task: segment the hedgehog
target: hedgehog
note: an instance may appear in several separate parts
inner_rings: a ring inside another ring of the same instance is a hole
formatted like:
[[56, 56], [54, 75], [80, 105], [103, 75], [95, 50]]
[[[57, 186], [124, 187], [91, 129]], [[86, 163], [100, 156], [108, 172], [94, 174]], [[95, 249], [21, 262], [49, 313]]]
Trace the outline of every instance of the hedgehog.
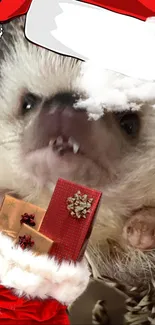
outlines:
[[[30, 42], [26, 38], [24, 33], [25, 15], [3, 24], [0, 40], [0, 151], [1, 155], [0, 164], [0, 202], [6, 193], [13, 196], [30, 202], [46, 209], [49, 203], [52, 192], [59, 177], [95, 188], [103, 192], [101, 205], [97, 215], [86, 253], [86, 259], [91, 269], [94, 278], [100, 278], [109, 285], [116, 284], [117, 289], [122, 290], [127, 298], [127, 313], [125, 317], [126, 323], [133, 318], [129, 314], [132, 308], [135, 315], [134, 306], [144, 305], [140, 301], [147, 296], [149, 303], [145, 300], [146, 307], [144, 321], [153, 324], [150, 320], [154, 314], [155, 248], [155, 111], [155, 83], [134, 79], [109, 70], [96, 71], [90, 68], [82, 61], [55, 53]], [[139, 312], [139, 323], [130, 322], [129, 324], [144, 324]], [[93, 118], [98, 112], [102, 112], [98, 118]], [[134, 303], [129, 300], [135, 300], [135, 295], [139, 295]], [[86, 286], [87, 280], [81, 285]]]

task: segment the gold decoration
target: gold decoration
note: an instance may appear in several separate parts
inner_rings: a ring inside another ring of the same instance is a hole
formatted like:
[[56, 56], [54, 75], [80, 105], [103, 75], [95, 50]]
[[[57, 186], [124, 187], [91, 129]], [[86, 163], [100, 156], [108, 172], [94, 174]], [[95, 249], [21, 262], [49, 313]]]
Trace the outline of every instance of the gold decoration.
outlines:
[[75, 193], [73, 197], [69, 197], [67, 200], [67, 208], [70, 212], [71, 216], [72, 216], [79, 219], [82, 218], [86, 218], [88, 213], [90, 213], [90, 209], [92, 205], [93, 199], [94, 198], [88, 198], [88, 196], [87, 194], [83, 194], [83, 196], [79, 190], [77, 193]]
[[8, 207], [11, 208], [16, 206], [16, 204], [14, 200], [10, 200], [8, 203]]

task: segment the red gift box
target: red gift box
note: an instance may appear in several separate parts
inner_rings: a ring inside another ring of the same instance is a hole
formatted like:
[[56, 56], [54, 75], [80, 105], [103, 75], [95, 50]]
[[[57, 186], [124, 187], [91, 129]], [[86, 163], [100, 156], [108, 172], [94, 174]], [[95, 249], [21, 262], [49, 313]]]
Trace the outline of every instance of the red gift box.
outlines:
[[[87, 242], [91, 233], [92, 228], [96, 211], [102, 194], [100, 191], [94, 190], [59, 178], [49, 206], [45, 215], [39, 231], [47, 237], [53, 240], [54, 242], [50, 250], [50, 254], [60, 260], [63, 259], [69, 260], [76, 261], [81, 259], [87, 246]], [[67, 207], [68, 205], [68, 198], [73, 197], [79, 190], [82, 195], [86, 195], [88, 198], [88, 200], [92, 200], [91, 206], [88, 213], [83, 217], [79, 218], [71, 214]]]

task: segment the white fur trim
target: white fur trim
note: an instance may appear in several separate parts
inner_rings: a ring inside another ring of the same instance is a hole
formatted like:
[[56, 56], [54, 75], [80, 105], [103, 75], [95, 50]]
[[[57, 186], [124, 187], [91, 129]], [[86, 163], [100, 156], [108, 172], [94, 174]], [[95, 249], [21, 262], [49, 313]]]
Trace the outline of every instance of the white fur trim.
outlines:
[[1, 284], [9, 288], [13, 288], [16, 294], [20, 296], [23, 295], [33, 298], [37, 297], [43, 299], [50, 297], [52, 297], [64, 304], [68, 305], [75, 301], [83, 292], [86, 288], [88, 284], [90, 275], [87, 264], [83, 261], [80, 263], [70, 263], [64, 262], [59, 266], [54, 258], [50, 258], [46, 255], [35, 256], [31, 251], [24, 251], [19, 247], [15, 246], [11, 239], [9, 237], [5, 236], [0, 233], [0, 276]]
[[[155, 67], [154, 63], [155, 51], [155, 25], [153, 20], [147, 22], [147, 23], [135, 18], [108, 10], [102, 7], [102, 0], [99, 5], [94, 5], [80, 1], [70, 0], [60, 0], [54, 1], [48, 0], [44, 1], [40, 0], [33, 0], [27, 14], [25, 30], [25, 34], [30, 41], [56, 52], [69, 56], [76, 57], [83, 60], [93, 59], [98, 62], [105, 68], [110, 69], [128, 75], [132, 77], [141, 78], [148, 80], [155, 80]], [[41, 19], [47, 22], [44, 24], [40, 24]], [[80, 16], [80, 25], [79, 23]]]
[[81, 100], [77, 103], [75, 108], [82, 108], [86, 109], [90, 116], [90, 118], [98, 119], [104, 114], [104, 110], [111, 111], [123, 111], [128, 109], [139, 110], [146, 102], [153, 106], [155, 102], [155, 81], [149, 81], [132, 78], [128, 76], [109, 70], [103, 68], [101, 62], [88, 61], [87, 63], [83, 63], [81, 70], [81, 76], [77, 82], [80, 86], [86, 92], [88, 96], [85, 100]]

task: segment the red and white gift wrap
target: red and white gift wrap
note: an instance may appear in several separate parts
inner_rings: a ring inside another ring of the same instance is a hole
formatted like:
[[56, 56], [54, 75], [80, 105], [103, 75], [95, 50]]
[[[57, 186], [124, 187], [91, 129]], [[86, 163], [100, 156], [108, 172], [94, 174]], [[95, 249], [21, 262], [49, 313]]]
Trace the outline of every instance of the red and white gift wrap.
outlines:
[[[0, 239], [0, 324], [25, 325], [35, 325], [39, 324], [49, 325], [60, 324], [69, 325], [69, 320], [66, 308], [81, 295], [88, 285], [90, 275], [87, 263], [83, 260], [81, 261], [88, 239], [90, 235], [95, 215], [101, 196], [100, 192], [60, 179], [57, 184], [49, 206], [45, 214], [43, 210], [23, 201], [11, 199], [7, 196], [2, 205], [0, 213], [0, 227], [1, 225]], [[68, 203], [68, 197], [73, 197], [79, 190], [82, 195], [86, 195], [93, 200], [85, 218], [75, 218], [70, 212], [67, 207]], [[18, 236], [21, 232], [25, 231], [32, 236], [32, 240], [44, 237], [43, 239], [52, 240], [51, 249], [47, 251], [47, 254], [41, 254], [39, 245], [37, 252], [30, 249], [23, 250], [17, 243]], [[33, 215], [35, 210], [37, 219], [33, 230], [33, 226], [21, 224], [21, 211], [22, 215], [26, 213]], [[10, 219], [12, 210], [13, 221]]]

